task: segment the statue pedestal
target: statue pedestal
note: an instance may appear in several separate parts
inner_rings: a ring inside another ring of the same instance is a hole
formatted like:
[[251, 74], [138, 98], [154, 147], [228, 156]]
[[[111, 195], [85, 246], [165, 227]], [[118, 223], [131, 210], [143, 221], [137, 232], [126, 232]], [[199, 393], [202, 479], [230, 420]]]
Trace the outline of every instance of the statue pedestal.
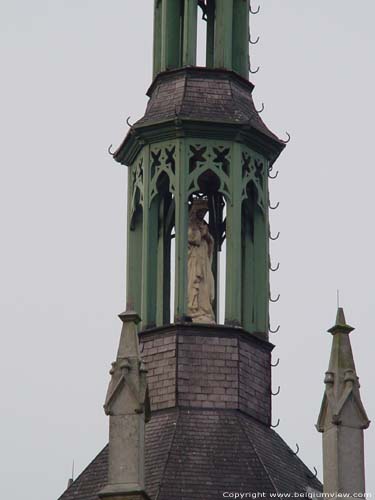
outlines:
[[221, 325], [206, 325], [194, 323], [181, 323], [139, 332], [142, 355], [148, 372], [147, 377], [152, 411], [162, 410], [175, 407], [187, 408], [220, 409], [240, 410], [268, 426], [271, 421], [271, 358], [272, 344], [240, 328]]

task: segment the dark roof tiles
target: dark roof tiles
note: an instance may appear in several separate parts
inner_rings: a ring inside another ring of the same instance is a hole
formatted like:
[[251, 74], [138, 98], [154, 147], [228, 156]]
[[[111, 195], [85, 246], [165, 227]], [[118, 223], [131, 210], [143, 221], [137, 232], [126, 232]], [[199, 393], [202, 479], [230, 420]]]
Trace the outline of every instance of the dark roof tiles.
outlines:
[[255, 108], [252, 96], [253, 85], [234, 73], [226, 70], [212, 70], [205, 68], [184, 68], [179, 70], [161, 73], [154, 82], [148, 93], [150, 99], [147, 106], [145, 116], [134, 124], [134, 129], [152, 124], [177, 118], [201, 121], [207, 121], [219, 123], [228, 123], [240, 125], [248, 124], [257, 129], [260, 133], [282, 145], [281, 141], [266, 127]]
[[[154, 414], [146, 427], [146, 489], [151, 499], [166, 500], [215, 500], [222, 497], [224, 491], [261, 492], [268, 494], [272, 492], [305, 492], [308, 486], [321, 491], [321, 484], [297, 456], [292, 451], [274, 430], [238, 411], [206, 410], [171, 410]], [[106, 447], [83, 472], [59, 500], [97, 500], [97, 494], [107, 482], [108, 450]]]

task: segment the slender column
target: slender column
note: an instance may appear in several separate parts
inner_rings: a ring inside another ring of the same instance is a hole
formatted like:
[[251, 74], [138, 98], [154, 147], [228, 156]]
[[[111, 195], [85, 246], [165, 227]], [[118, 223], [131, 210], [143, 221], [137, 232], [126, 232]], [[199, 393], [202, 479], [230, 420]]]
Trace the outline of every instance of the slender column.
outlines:
[[252, 200], [247, 201], [248, 210], [244, 211], [242, 216], [244, 228], [243, 235], [244, 240], [242, 250], [242, 263], [243, 267], [242, 272], [242, 325], [244, 329], [251, 332], [255, 332], [255, 318], [254, 314], [255, 304], [255, 298], [256, 292], [254, 286], [254, 274], [255, 270], [254, 253], [253, 230], [253, 205]]
[[220, 68], [232, 69], [232, 42], [233, 20], [233, 0], [216, 0], [215, 31], [215, 35], [214, 66]]
[[176, 172], [177, 186], [175, 197], [176, 202], [175, 215], [175, 231], [176, 235], [175, 248], [175, 321], [184, 319], [187, 314], [187, 264], [188, 242], [188, 215], [187, 194], [186, 177], [188, 169], [187, 160], [187, 156], [185, 153], [185, 145], [183, 140], [179, 140], [176, 161], [177, 168]]
[[157, 199], [154, 199], [150, 207], [150, 170], [149, 166], [150, 146], [145, 147], [144, 164], [144, 205], [143, 228], [143, 240], [142, 271], [142, 302], [141, 315], [142, 321], [141, 328], [145, 329], [149, 327], [155, 326], [156, 320], [156, 274], [155, 257], [157, 250], [158, 214]]
[[161, 197], [159, 211], [159, 229], [157, 255], [157, 300], [156, 325], [159, 326], [170, 323], [170, 257], [171, 241], [170, 236], [167, 232], [166, 224], [167, 210], [168, 203], [165, 197]]
[[161, 67], [162, 71], [172, 68], [178, 68], [181, 64], [181, 2], [177, 0], [162, 0], [162, 44]]
[[131, 203], [133, 192], [133, 186], [132, 179], [133, 169], [137, 168], [135, 162], [128, 171], [128, 205], [127, 236], [127, 263], [126, 267], [127, 271], [126, 303], [134, 309], [141, 310], [141, 292], [142, 270], [141, 264], [143, 251], [142, 246], [143, 216], [141, 207], [138, 207], [136, 214], [133, 217], [133, 221], [130, 220], [131, 208]]
[[269, 232], [268, 215], [264, 214], [257, 205], [254, 211], [254, 265], [255, 311], [255, 328], [258, 333], [263, 333], [268, 339], [269, 297]]
[[230, 169], [232, 201], [227, 204], [226, 236], [227, 242], [226, 283], [225, 324], [238, 325], [241, 323], [241, 307], [242, 303], [241, 296], [241, 277], [242, 273], [241, 244], [241, 181], [241, 177], [238, 173], [238, 167], [241, 163], [241, 153], [240, 144], [234, 143], [232, 150], [232, 160]]
[[162, 0], [154, 0], [155, 5], [154, 8], [154, 33], [153, 56], [153, 78], [161, 71], [161, 61], [162, 39]]
[[206, 66], [212, 68], [214, 64], [214, 45], [215, 23], [215, 0], [208, 0], [207, 5], [207, 27], [206, 50]]
[[234, 0], [233, 25], [233, 46], [232, 44], [233, 70], [235, 71], [248, 80], [249, 74], [249, 38], [250, 34], [249, 25], [249, 0]]
[[183, 66], [196, 66], [197, 40], [197, 0], [185, 0], [184, 5], [184, 16], [183, 39]]

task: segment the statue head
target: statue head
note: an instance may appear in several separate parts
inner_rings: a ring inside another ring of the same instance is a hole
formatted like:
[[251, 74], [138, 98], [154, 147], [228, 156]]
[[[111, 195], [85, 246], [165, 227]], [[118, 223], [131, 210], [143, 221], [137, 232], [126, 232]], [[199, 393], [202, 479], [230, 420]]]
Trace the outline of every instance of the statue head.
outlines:
[[208, 200], [198, 198], [193, 200], [190, 210], [189, 214], [189, 218], [192, 220], [195, 219], [201, 221], [203, 220], [208, 210]]

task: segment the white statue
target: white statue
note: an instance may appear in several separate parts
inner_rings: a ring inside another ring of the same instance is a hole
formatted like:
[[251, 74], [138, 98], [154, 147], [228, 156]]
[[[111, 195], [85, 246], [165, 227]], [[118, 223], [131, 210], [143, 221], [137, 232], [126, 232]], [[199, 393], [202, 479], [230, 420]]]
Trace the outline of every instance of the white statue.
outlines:
[[195, 323], [215, 323], [215, 317], [212, 306], [215, 296], [215, 284], [212, 269], [212, 261], [214, 246], [214, 240], [208, 229], [208, 224], [204, 221], [204, 217], [208, 209], [206, 200], [194, 200], [189, 215], [188, 241], [188, 314]]

